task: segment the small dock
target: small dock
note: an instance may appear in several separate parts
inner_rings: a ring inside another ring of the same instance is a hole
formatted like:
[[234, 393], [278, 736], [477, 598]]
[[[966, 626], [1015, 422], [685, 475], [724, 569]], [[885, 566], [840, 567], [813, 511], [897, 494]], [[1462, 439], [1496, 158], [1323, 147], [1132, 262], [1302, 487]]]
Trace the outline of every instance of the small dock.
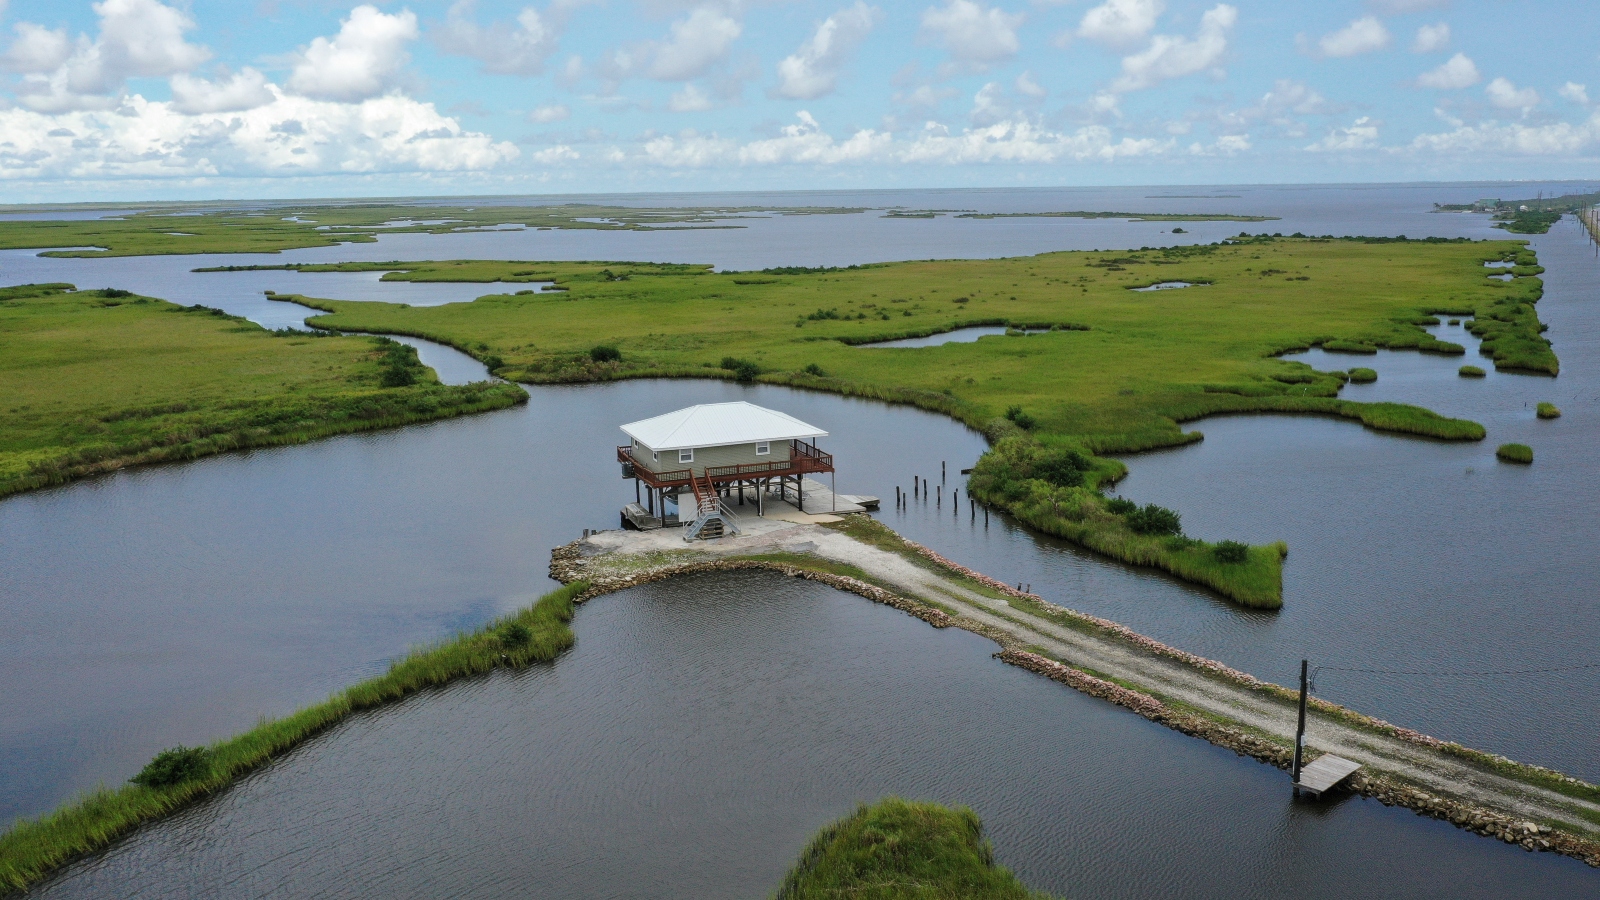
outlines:
[[1295, 786], [1318, 796], [1329, 790], [1361, 768], [1361, 764], [1330, 754], [1324, 754], [1301, 769], [1300, 780]]

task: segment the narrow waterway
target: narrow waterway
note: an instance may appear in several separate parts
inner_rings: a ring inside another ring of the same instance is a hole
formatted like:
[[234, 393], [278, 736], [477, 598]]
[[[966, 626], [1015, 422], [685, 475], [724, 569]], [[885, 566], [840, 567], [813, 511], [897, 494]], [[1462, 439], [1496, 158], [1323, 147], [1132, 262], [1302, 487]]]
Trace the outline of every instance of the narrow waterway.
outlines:
[[1033, 887], [1074, 898], [1342, 898], [1579, 897], [1595, 891], [1597, 874], [1574, 860], [1536, 855], [1363, 799], [1294, 804], [1282, 774], [991, 659], [992, 642], [955, 629], [939, 631], [900, 613], [813, 583], [764, 573], [737, 573], [662, 582], [594, 600], [576, 615], [577, 647], [553, 665], [461, 683], [344, 724], [214, 800], [146, 829], [35, 893], [42, 898], [225, 896], [230, 898], [315, 897], [753, 898], [769, 894], [815, 829], [864, 801], [892, 794], [970, 805], [984, 818], [1000, 858]]

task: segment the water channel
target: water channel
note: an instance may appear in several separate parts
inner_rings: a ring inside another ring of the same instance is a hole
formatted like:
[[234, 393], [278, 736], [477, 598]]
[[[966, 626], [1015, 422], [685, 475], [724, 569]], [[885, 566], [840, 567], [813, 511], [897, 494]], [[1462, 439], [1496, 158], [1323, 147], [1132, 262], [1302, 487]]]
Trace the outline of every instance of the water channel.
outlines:
[[[1276, 772], [1112, 711], [989, 660], [985, 641], [936, 634], [901, 616], [819, 589], [760, 579], [725, 588], [703, 581], [659, 585], [598, 601], [578, 617], [579, 649], [549, 668], [462, 685], [350, 723], [221, 798], [153, 828], [55, 884], [52, 895], [212, 893], [205, 885], [326, 884], [325, 896], [504, 892], [565, 883], [578, 895], [632, 896], [673, 872], [674, 893], [741, 897], [766, 892], [812, 828], [890, 790], [972, 805], [991, 822], [1001, 855], [1036, 886], [1078, 896], [1147, 896], [1202, 871], [1195, 896], [1359, 893], [1374, 896], [1537, 896], [1593, 890], [1594, 875], [1569, 861], [1530, 856], [1358, 799], [1325, 810], [1289, 805]], [[767, 386], [648, 381], [534, 390], [529, 406], [451, 422], [132, 471], [0, 503], [0, 596], [10, 597], [0, 638], [0, 679], [14, 688], [0, 728], [0, 814], [32, 814], [96, 782], [117, 783], [162, 746], [215, 739], [380, 670], [392, 654], [523, 604], [544, 590], [548, 549], [588, 527], [611, 527], [625, 491], [609, 455], [616, 424], [692, 403], [747, 398], [829, 428], [844, 491], [884, 495], [947, 462], [951, 485], [984, 449], [981, 437], [937, 415]], [[1179, 508], [1192, 535], [1291, 542], [1284, 611], [1248, 614], [1201, 591], [1010, 527], [931, 506], [881, 514], [895, 528], [969, 565], [1262, 676], [1287, 681], [1300, 656], [1370, 668], [1472, 670], [1586, 655], [1600, 621], [1584, 587], [1596, 583], [1591, 487], [1597, 408], [1593, 260], [1566, 222], [1534, 244], [1549, 270], [1540, 310], [1565, 366], [1561, 379], [1497, 374], [1470, 382], [1454, 374], [1461, 360], [1404, 353], [1299, 356], [1318, 368], [1374, 367], [1378, 383], [1346, 388], [1348, 398], [1401, 399], [1485, 423], [1491, 436], [1480, 445], [1446, 445], [1376, 434], [1344, 422], [1259, 417], [1207, 420], [1201, 445], [1133, 458], [1124, 494]], [[1403, 724], [1592, 778], [1599, 776], [1591, 673], [1546, 678], [1350, 676], [1326, 673], [1322, 694]], [[295, 272], [189, 275], [187, 269], [263, 257], [174, 257], [88, 262], [0, 253], [3, 281], [96, 281], [114, 261], [135, 290], [229, 309], [276, 326], [296, 323], [305, 309], [264, 300], [261, 290], [315, 294]], [[511, 252], [446, 250], [460, 236], [391, 235], [328, 258], [552, 257], [527, 244], [571, 234], [539, 231]], [[612, 726], [652, 737], [662, 755], [521, 753], [533, 736], [591, 747]], [[683, 710], [754, 692], [766, 698], [720, 727]], [[452, 381], [481, 377], [475, 362], [431, 345], [423, 356]], [[592, 241], [580, 258], [634, 256], [606, 242], [685, 237], [583, 231]], [[1533, 444], [1540, 459], [1526, 470], [1494, 463], [1493, 446], [1509, 439]], [[699, 700], [655, 692], [662, 682], [692, 681], [719, 672]], [[802, 787], [758, 790], [770, 761], [774, 753]], [[769, 665], [761, 648], [776, 633], [797, 655]], [[1563, 420], [1535, 422], [1537, 399], [1563, 406]], [[1426, 220], [1486, 231], [1482, 218], [1436, 215]], [[445, 771], [471, 803], [433, 791]], [[657, 617], [679, 607], [700, 612], [679, 628]], [[501, 857], [419, 848], [479, 844]], [[696, 744], [734, 728], [763, 738]], [[943, 704], [931, 718], [909, 695], [921, 691]], [[679, 645], [697, 627], [716, 652]], [[573, 829], [546, 841], [529, 820]], [[373, 291], [436, 287], [367, 280]], [[1185, 795], [1163, 771], [1205, 785]], [[700, 791], [723, 805], [697, 806], [682, 795]], [[618, 875], [608, 886], [586, 881], [592, 870]], [[413, 735], [461, 735], [444, 747]], [[1240, 856], [1217, 852], [1224, 832]], [[956, 343], [917, 352], [962, 353]]]

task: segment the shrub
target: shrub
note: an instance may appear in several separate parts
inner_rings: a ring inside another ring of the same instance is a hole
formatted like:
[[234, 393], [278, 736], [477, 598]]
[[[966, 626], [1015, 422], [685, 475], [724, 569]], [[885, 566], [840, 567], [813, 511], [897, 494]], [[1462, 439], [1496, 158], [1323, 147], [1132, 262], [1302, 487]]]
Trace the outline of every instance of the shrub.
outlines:
[[513, 622], [502, 629], [499, 633], [499, 640], [506, 646], [512, 648], [521, 648], [526, 646], [532, 638], [532, 632], [528, 627], [520, 622]]
[[1213, 549], [1214, 555], [1218, 561], [1230, 564], [1244, 563], [1248, 557], [1248, 546], [1243, 543], [1231, 540], [1225, 540], [1218, 543]]
[[1088, 459], [1076, 450], [1067, 450], [1048, 455], [1036, 460], [1033, 465], [1034, 476], [1058, 487], [1077, 487], [1083, 485], [1085, 478], [1084, 474], [1091, 467]]
[[1479, 367], [1470, 365], [1463, 365], [1458, 369], [1458, 373], [1461, 377], [1478, 378], [1482, 378], [1486, 376], [1485, 370]]
[[1108, 498], [1105, 503], [1107, 510], [1118, 515], [1126, 515], [1137, 510], [1137, 504], [1118, 495], [1117, 497]]
[[1497, 449], [1496, 455], [1501, 461], [1523, 464], [1531, 464], [1534, 457], [1532, 448], [1526, 445], [1517, 443], [1501, 444]]
[[99, 291], [100, 296], [107, 298], [124, 298], [133, 296], [132, 292], [123, 289], [107, 288]]
[[1128, 527], [1136, 533], [1144, 535], [1181, 535], [1180, 513], [1151, 503], [1143, 507], [1128, 513], [1125, 517]]
[[403, 365], [389, 365], [383, 370], [380, 380], [381, 386], [388, 388], [406, 387], [416, 384], [416, 378], [411, 368]]
[[1537, 417], [1541, 419], [1553, 419], [1561, 417], [1561, 410], [1552, 403], [1544, 402], [1540, 402], [1537, 406]]
[[181, 745], [160, 752], [136, 775], [129, 781], [147, 788], [159, 788], [174, 785], [201, 775], [205, 771], [207, 760], [207, 750], [201, 747], [189, 748]]
[[819, 365], [812, 363], [806, 366], [803, 371], [807, 374], [818, 377], [823, 377], [827, 374]]
[[1005, 417], [1024, 430], [1030, 430], [1037, 424], [1035, 419], [1030, 415], [1022, 411], [1020, 406], [1013, 405], [1008, 408], [1005, 414]]
[[481, 361], [489, 371], [493, 371], [504, 367], [505, 363], [502, 357], [492, 354], [483, 357]]
[[602, 363], [607, 362], [614, 362], [622, 360], [622, 355], [616, 347], [605, 345], [594, 346], [590, 351], [590, 356], [593, 361]]
[[1349, 370], [1349, 380], [1353, 383], [1371, 383], [1376, 381], [1378, 376], [1375, 370], [1369, 368], [1357, 367]]

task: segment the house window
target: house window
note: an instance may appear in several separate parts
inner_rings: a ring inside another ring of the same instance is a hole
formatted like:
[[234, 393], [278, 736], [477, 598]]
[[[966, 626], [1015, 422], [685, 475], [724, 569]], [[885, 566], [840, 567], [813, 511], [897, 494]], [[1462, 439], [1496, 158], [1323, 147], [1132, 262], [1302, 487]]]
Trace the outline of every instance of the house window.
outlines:
[[770, 452], [770, 442], [757, 443], [755, 451], [756, 455], [768, 455]]
[[652, 458], [654, 462], [659, 462], [659, 451], [652, 451]]
[[694, 458], [694, 453], [693, 449], [679, 449], [679, 460], [680, 464], [685, 463], [692, 463]]

